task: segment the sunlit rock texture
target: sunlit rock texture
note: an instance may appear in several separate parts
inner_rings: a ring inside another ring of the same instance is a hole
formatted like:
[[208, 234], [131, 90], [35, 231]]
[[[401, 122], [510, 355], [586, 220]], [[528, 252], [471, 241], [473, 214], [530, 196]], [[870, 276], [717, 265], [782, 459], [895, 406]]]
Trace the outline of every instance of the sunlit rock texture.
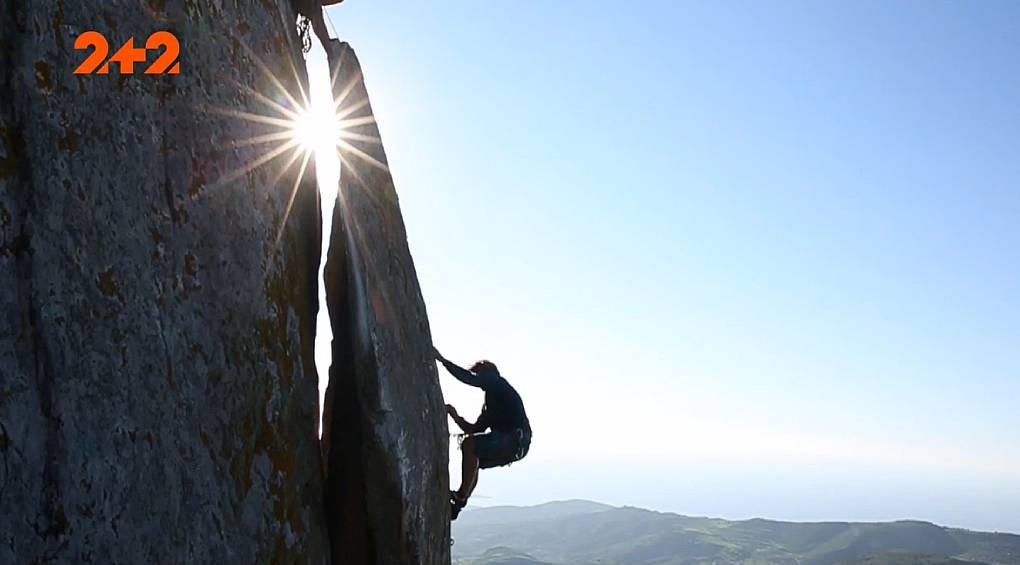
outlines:
[[341, 144], [342, 171], [326, 266], [326, 291], [334, 335], [323, 429], [323, 449], [326, 468], [326, 509], [333, 551], [339, 562], [393, 564], [449, 564], [448, 433], [425, 308], [409, 250], [397, 198], [357, 58], [348, 45], [334, 42], [329, 51], [344, 139]]
[[[79, 563], [116, 564], [169, 563], [329, 563], [317, 431], [317, 386], [313, 350], [320, 229], [318, 197], [311, 176], [299, 183], [288, 218], [284, 218], [302, 159], [283, 171], [289, 151], [263, 162], [260, 158], [282, 141], [239, 145], [235, 142], [279, 129], [280, 123], [258, 122], [216, 108], [281, 117], [280, 109], [258, 95], [292, 107], [268, 73], [298, 99], [305, 80], [293, 8], [287, 0], [122, 0], [118, 1], [6, 0], [0, 5], [0, 564]], [[155, 30], [171, 30], [181, 41], [179, 76], [133, 74], [73, 75], [86, 53], [72, 49], [76, 36], [88, 29], [107, 36], [112, 53], [132, 35], [139, 46]]]

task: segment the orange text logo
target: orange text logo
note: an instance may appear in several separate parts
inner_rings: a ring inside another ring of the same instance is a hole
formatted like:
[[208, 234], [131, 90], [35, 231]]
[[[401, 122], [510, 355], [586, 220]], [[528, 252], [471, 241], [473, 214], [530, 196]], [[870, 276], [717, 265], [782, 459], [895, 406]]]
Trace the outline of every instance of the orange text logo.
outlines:
[[172, 33], [165, 31], [157, 31], [146, 39], [144, 48], [135, 46], [134, 37], [130, 37], [113, 55], [108, 57], [110, 49], [108, 40], [98, 31], [86, 31], [77, 37], [74, 44], [75, 50], [91, 50], [83, 62], [74, 70], [74, 74], [110, 74], [110, 63], [117, 64], [119, 74], [134, 74], [136, 64], [146, 64], [149, 51], [161, 51], [153, 62], [145, 67], [144, 74], [179, 74], [180, 70], [179, 54], [180, 50], [178, 39]]

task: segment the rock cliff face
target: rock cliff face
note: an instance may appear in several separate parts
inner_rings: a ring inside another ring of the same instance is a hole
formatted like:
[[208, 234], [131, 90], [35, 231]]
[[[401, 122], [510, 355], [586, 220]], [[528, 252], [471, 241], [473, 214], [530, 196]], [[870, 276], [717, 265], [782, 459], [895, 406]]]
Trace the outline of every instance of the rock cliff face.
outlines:
[[326, 293], [334, 335], [333, 358], [324, 409], [323, 451], [326, 473], [327, 517], [333, 553], [356, 563], [449, 564], [448, 465], [448, 428], [432, 350], [428, 321], [409, 250], [396, 194], [357, 58], [347, 44], [334, 43], [329, 52], [342, 128], [340, 189], [334, 213], [326, 269]]
[[[312, 178], [301, 183], [287, 223], [282, 222], [297, 167], [283, 174], [281, 159], [237, 176], [267, 150], [265, 145], [230, 146], [265, 130], [260, 124], [205, 111], [212, 106], [265, 114], [268, 108], [247, 89], [271, 93], [275, 87], [252, 58], [256, 54], [292, 93], [305, 78], [293, 70], [301, 55], [293, 25], [295, 15], [287, 2], [66, 2], [5, 2], [0, 15], [2, 102], [0, 117], [0, 288], [0, 563], [326, 563], [329, 557], [320, 502], [322, 490], [316, 432], [317, 379], [313, 360], [316, 274], [321, 245], [318, 198]], [[71, 49], [78, 34], [91, 28], [104, 33], [114, 50], [132, 34], [140, 44], [155, 29], [173, 29], [181, 43], [181, 73], [176, 76], [71, 74], [85, 54]]]
[[[133, 0], [98, 2], [15, 0], [0, 5], [0, 563], [310, 563], [339, 563], [447, 563], [445, 419], [435, 374], [427, 361], [428, 330], [391, 185], [380, 208], [352, 193], [353, 247], [334, 246], [334, 267], [346, 254], [363, 269], [337, 286], [359, 290], [337, 300], [342, 359], [336, 359], [328, 492], [343, 484], [343, 520], [336, 512], [328, 532], [317, 424], [317, 379], [313, 357], [321, 220], [313, 174], [299, 181], [298, 164], [284, 152], [265, 158], [281, 140], [262, 142], [280, 123], [252, 120], [250, 113], [280, 118], [279, 103], [292, 108], [282, 89], [299, 98], [305, 82], [293, 8], [287, 0], [249, 2]], [[172, 30], [181, 41], [181, 73], [176, 76], [71, 74], [86, 54], [72, 49], [76, 36], [90, 28], [106, 35], [113, 51], [131, 35], [140, 45], [154, 30]]]

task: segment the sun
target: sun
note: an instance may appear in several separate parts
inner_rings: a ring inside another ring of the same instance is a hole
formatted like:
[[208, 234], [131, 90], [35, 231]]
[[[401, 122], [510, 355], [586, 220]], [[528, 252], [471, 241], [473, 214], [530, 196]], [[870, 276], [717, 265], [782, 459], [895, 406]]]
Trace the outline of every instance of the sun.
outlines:
[[308, 107], [298, 111], [296, 116], [292, 120], [291, 134], [293, 138], [304, 151], [323, 156], [335, 152], [339, 137], [338, 133], [339, 129], [335, 113], [330, 105], [326, 105], [313, 98]]
[[[332, 69], [329, 86], [330, 96], [314, 97], [304, 87], [304, 80], [294, 60], [288, 60], [295, 92], [288, 91], [284, 84], [247, 45], [240, 43], [274, 88], [263, 93], [239, 82], [237, 86], [262, 106], [256, 112], [212, 105], [200, 107], [204, 111], [249, 122], [258, 128], [257, 133], [247, 138], [230, 140], [223, 147], [232, 150], [244, 147], [260, 147], [257, 155], [224, 175], [213, 184], [213, 188], [222, 187], [261, 167], [282, 158], [285, 163], [274, 167], [277, 171], [268, 186], [276, 186], [296, 164], [297, 173], [284, 199], [286, 203], [277, 231], [276, 244], [280, 240], [297, 192], [314, 157], [317, 166], [334, 159], [356, 175], [355, 166], [369, 166], [388, 171], [387, 165], [351, 143], [382, 144], [378, 136], [357, 132], [358, 128], [376, 122], [372, 114], [350, 117], [368, 106], [367, 96], [354, 101], [350, 95], [361, 73], [351, 77], [346, 85], [337, 85], [340, 68]], [[358, 158], [358, 164], [344, 157], [343, 152]]]

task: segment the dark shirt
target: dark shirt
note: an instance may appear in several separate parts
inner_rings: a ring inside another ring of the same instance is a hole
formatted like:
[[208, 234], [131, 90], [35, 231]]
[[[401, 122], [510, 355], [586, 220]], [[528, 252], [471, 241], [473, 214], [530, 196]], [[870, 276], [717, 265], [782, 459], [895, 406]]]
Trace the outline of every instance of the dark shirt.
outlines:
[[476, 424], [500, 432], [510, 432], [518, 428], [524, 429], [526, 435], [530, 437], [531, 429], [521, 398], [515, 389], [501, 376], [497, 374], [475, 374], [448, 361], [443, 361], [444, 366], [458, 380], [468, 385], [482, 388], [485, 392], [485, 404]]

